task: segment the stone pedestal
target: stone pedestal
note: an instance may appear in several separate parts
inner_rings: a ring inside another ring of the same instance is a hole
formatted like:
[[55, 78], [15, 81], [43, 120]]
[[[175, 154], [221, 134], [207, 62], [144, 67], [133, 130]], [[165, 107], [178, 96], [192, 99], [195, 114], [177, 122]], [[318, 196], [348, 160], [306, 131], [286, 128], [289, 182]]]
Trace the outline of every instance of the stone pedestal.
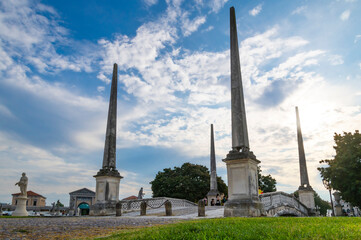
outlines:
[[116, 216], [121, 216], [122, 214], [122, 203], [120, 202], [119, 201], [116, 205]]
[[172, 216], [172, 203], [168, 200], [167, 200], [164, 205], [165, 205], [165, 208], [166, 216]]
[[90, 210], [89, 215], [94, 216], [103, 216], [116, 215], [116, 204], [119, 200], [119, 187], [121, 176], [111, 176], [101, 175], [97, 175], [93, 177], [97, 178], [96, 179], [96, 194], [95, 199], [96, 203], [94, 205], [90, 206]]
[[300, 202], [304, 204], [311, 212], [315, 212], [314, 192], [312, 189], [301, 189], [301, 187], [300, 186], [298, 193], [299, 191], [299, 198]]
[[217, 193], [218, 194], [220, 193], [216, 190], [212, 190], [208, 192], [207, 197], [207, 205], [210, 206], [211, 206], [211, 200], [214, 199], [214, 205], [216, 202]]
[[20, 196], [16, 199], [17, 201], [17, 203], [15, 211], [12, 214], [12, 216], [28, 216], [28, 213], [26, 209], [26, 203], [28, 199], [26, 196]]
[[203, 200], [199, 200], [198, 203], [198, 217], [205, 217], [205, 205]]
[[142, 201], [140, 205], [140, 214], [141, 216], [145, 216], [146, 215], [147, 203], [144, 201]]
[[260, 162], [255, 157], [252, 152], [243, 153], [241, 152], [231, 151], [223, 161], [227, 164], [228, 188], [228, 200], [224, 206], [224, 217], [256, 217], [261, 216], [263, 210], [263, 206], [258, 197], [258, 181], [257, 166]]
[[336, 205], [335, 208], [335, 216], [343, 216], [342, 206], [340, 205]]

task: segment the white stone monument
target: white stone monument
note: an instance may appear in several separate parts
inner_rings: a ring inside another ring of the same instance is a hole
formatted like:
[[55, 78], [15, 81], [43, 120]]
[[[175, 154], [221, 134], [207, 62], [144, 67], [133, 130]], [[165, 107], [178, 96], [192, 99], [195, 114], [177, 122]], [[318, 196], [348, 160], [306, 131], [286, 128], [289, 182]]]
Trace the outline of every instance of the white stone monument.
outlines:
[[309, 214], [311, 215], [315, 215], [316, 214], [314, 197], [314, 192], [309, 182], [305, 154], [302, 133], [300, 124], [300, 120], [299, 115], [298, 108], [296, 105], [295, 110], [296, 110], [297, 132], [298, 146], [299, 156], [300, 176], [301, 184], [298, 191], [299, 193], [299, 198], [300, 202], [304, 204], [309, 210]]
[[105, 148], [104, 146], [103, 166], [94, 177], [96, 178], [96, 194], [95, 199], [96, 203], [90, 207], [89, 215], [96, 216], [116, 215], [116, 204], [119, 200], [119, 189], [120, 181], [123, 177], [119, 173], [119, 172], [116, 168], [116, 133], [117, 111], [117, 64], [114, 64], [110, 98], [108, 114], [108, 118], [106, 131]]
[[26, 204], [28, 199], [27, 196], [27, 192], [28, 178], [26, 177], [26, 173], [22, 173], [22, 177], [19, 179], [21, 180], [14, 185], [18, 185], [20, 188], [21, 194], [16, 198], [16, 202], [17, 202], [15, 211], [12, 214], [12, 216], [28, 216], [28, 213], [26, 209]]
[[257, 167], [260, 162], [250, 150], [248, 136], [246, 117], [246, 112], [243, 92], [238, 43], [236, 22], [235, 11], [234, 7], [230, 7], [230, 13], [231, 67], [231, 103], [232, 125], [232, 149], [223, 160], [227, 166], [228, 190], [228, 200], [225, 204], [224, 211], [224, 217], [254, 217], [261, 216], [263, 210], [263, 206], [259, 199], [258, 192], [258, 180]]

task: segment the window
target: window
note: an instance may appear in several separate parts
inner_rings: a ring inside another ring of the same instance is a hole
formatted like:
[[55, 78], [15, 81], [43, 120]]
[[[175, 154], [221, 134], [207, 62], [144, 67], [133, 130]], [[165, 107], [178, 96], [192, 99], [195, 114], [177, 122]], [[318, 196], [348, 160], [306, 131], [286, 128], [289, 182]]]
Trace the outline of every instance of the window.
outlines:
[[17, 205], [17, 199], [15, 202], [15, 205]]
[[33, 202], [33, 206], [36, 206], [37, 204], [37, 200], [34, 200]]

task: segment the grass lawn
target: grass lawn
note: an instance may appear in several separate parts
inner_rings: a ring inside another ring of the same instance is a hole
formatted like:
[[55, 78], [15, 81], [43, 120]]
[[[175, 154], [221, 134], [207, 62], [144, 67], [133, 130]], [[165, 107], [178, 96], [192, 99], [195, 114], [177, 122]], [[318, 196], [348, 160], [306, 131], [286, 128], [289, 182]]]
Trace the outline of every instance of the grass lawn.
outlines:
[[235, 218], [207, 219], [190, 221], [174, 224], [137, 229], [125, 230], [115, 233], [112, 236], [100, 239], [170, 239], [344, 239], [361, 240], [361, 218], [339, 217], [336, 218], [316, 217], [303, 218], [280, 217], [276, 218]]

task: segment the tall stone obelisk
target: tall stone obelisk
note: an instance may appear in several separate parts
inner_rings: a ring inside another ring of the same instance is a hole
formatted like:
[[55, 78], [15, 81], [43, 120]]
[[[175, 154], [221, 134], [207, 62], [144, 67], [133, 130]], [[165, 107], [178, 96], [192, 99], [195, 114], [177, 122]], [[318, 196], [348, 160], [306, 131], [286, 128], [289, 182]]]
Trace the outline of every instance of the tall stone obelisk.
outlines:
[[296, 105], [295, 109], [296, 111], [297, 131], [298, 149], [299, 155], [300, 177], [301, 184], [298, 191], [299, 191], [299, 199], [304, 205], [308, 207], [312, 214], [313, 211], [314, 213], [315, 207], [314, 196], [314, 192], [312, 188], [309, 183], [305, 154], [302, 135], [299, 116], [298, 108]]
[[117, 111], [117, 64], [114, 64], [109, 105], [106, 133], [104, 152], [102, 168], [98, 172], [94, 177], [96, 178], [96, 195], [95, 199], [96, 203], [90, 207], [90, 215], [115, 215], [115, 206], [119, 199], [119, 186], [121, 177], [116, 167], [116, 133]]
[[216, 202], [216, 199], [217, 195], [219, 194], [217, 186], [217, 180], [216, 165], [215, 148], [214, 139], [213, 124], [211, 124], [211, 134], [210, 161], [210, 168], [211, 172], [210, 177], [210, 190], [207, 195], [207, 199], [208, 205], [209, 207], [213, 198]]
[[224, 212], [224, 217], [235, 216], [241, 216], [245, 217], [260, 216], [262, 211], [262, 204], [259, 199], [258, 192], [258, 180], [257, 167], [260, 162], [250, 150], [248, 136], [245, 105], [244, 100], [239, 54], [236, 20], [234, 7], [230, 7], [230, 44], [231, 66], [231, 101], [232, 123], [232, 149], [224, 160], [227, 166], [228, 190], [228, 200], [225, 205]]

